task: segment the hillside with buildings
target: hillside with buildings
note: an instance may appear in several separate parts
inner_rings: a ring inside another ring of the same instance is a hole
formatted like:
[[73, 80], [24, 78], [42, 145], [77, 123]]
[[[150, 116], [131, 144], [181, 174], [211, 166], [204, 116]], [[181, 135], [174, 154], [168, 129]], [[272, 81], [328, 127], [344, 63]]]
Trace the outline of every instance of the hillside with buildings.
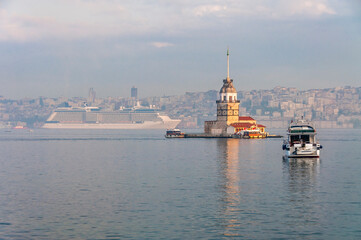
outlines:
[[[342, 87], [322, 89], [299, 90], [295, 88], [276, 87], [269, 90], [238, 91], [238, 98], [240, 102], [239, 115], [253, 116], [258, 121], [268, 127], [285, 127], [291, 119], [303, 116], [316, 122], [320, 127], [361, 128], [361, 87]], [[136, 104], [133, 88], [133, 97], [124, 98], [118, 97], [96, 98], [95, 92], [92, 88], [87, 98], [78, 97], [68, 98], [61, 97], [57, 98], [51, 98], [41, 97], [34, 99], [27, 98], [16, 100], [0, 97], [0, 125], [5, 126], [12, 126], [21, 125], [31, 127], [40, 127], [45, 121], [54, 109], [60, 106], [66, 106], [81, 107], [85, 105], [90, 106], [97, 106], [109, 110], [115, 110], [121, 107], [130, 107]], [[219, 96], [219, 91], [213, 90], [205, 92], [188, 92], [183, 95], [139, 98], [140, 105], [159, 108], [173, 118], [177, 118], [182, 120], [180, 128], [203, 128], [204, 121], [216, 119], [216, 101]]]
[[[250, 115], [269, 127], [285, 127], [291, 119], [303, 116], [319, 123], [320, 127], [333, 127], [348, 128], [350, 127], [361, 128], [361, 87], [343, 87], [323, 89], [299, 90], [295, 88], [277, 87], [269, 90], [238, 91], [238, 100], [240, 100], [239, 114], [247, 116]], [[181, 127], [202, 127], [204, 121], [216, 118], [216, 101], [218, 97], [218, 91], [215, 91], [187, 93], [181, 96], [174, 96], [154, 98], [148, 98], [147, 101], [160, 106], [172, 116], [177, 117], [182, 119]]]

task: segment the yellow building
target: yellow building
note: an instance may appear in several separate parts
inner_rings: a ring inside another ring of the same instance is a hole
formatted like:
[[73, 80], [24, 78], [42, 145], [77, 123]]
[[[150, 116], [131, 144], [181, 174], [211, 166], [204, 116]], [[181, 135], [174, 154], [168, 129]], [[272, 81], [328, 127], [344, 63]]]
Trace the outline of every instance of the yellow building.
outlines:
[[257, 124], [256, 120], [249, 116], [240, 116], [238, 122], [231, 124], [235, 129], [235, 132], [239, 132], [243, 130], [254, 130], [259, 129], [260, 131], [260, 133], [265, 133], [265, 128], [267, 127], [261, 124]]

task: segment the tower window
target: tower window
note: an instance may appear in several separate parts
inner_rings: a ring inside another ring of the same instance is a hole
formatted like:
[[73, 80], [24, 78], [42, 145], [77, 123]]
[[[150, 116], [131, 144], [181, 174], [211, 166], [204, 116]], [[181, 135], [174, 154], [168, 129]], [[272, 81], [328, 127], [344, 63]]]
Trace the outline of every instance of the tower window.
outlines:
[[226, 96], [224, 96], [223, 100], [226, 101]]
[[229, 96], [229, 101], [232, 101], [232, 96]]

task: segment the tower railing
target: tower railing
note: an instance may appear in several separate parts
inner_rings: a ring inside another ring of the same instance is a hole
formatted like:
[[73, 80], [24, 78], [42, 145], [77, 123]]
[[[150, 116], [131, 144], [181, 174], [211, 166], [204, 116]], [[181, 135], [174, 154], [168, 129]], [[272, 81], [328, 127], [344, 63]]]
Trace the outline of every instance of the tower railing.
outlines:
[[216, 100], [216, 103], [240, 103], [240, 100]]

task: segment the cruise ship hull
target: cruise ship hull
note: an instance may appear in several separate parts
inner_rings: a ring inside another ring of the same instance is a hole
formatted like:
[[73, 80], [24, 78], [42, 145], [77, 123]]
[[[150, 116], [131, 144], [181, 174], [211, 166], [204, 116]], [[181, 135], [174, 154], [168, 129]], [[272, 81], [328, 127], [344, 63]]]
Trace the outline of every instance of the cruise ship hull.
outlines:
[[42, 128], [55, 129], [170, 129], [174, 128], [179, 124], [180, 120], [173, 120], [169, 122], [154, 122], [132, 123], [45, 123]]

